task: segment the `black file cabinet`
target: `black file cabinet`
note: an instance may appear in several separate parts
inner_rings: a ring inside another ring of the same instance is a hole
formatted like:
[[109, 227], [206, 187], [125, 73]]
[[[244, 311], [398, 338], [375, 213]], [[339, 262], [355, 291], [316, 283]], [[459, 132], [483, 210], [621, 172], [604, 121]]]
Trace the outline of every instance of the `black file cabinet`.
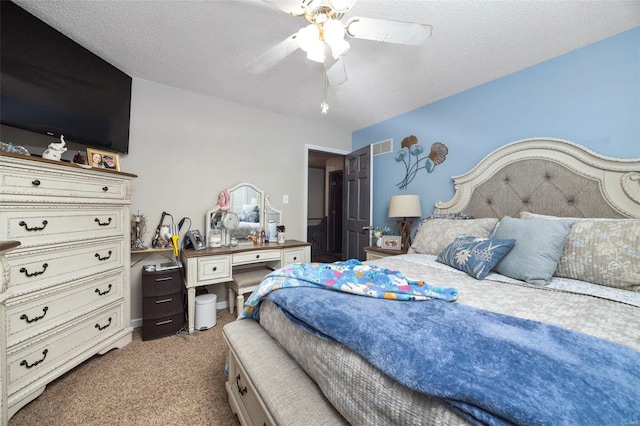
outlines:
[[182, 291], [183, 287], [182, 283], [181, 268], [162, 271], [149, 271], [143, 270], [142, 281], [143, 313], [143, 322], [142, 339], [146, 341], [164, 337], [175, 334], [183, 327], [185, 321]]

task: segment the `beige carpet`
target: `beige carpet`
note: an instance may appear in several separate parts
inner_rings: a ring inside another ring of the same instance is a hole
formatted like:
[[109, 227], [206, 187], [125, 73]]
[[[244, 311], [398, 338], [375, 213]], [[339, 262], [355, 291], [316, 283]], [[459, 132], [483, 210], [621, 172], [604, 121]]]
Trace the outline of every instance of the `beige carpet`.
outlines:
[[9, 422], [9, 426], [34, 425], [239, 425], [238, 420], [230, 410], [224, 385], [226, 378], [224, 371], [226, 349], [222, 335], [222, 326], [236, 319], [226, 309], [217, 312], [217, 326], [205, 331], [198, 331], [186, 337], [172, 336], [150, 341], [141, 341], [141, 329], [135, 329], [132, 343], [121, 349], [113, 350], [102, 356], [96, 356], [85, 362], [47, 386], [43, 394], [17, 412]]

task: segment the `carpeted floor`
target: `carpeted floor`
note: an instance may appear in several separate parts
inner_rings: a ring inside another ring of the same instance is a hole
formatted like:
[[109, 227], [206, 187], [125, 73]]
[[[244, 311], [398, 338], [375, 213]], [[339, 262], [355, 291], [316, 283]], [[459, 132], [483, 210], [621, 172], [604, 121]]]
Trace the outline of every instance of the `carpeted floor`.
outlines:
[[141, 328], [135, 329], [132, 343], [121, 349], [113, 350], [102, 356], [96, 356], [49, 384], [42, 395], [18, 411], [9, 422], [9, 426], [40, 425], [240, 425], [230, 408], [224, 384], [226, 380], [224, 369], [226, 357], [226, 348], [222, 335], [222, 327], [236, 318], [226, 310], [218, 310], [216, 327], [186, 336], [177, 335], [150, 341], [141, 341]]

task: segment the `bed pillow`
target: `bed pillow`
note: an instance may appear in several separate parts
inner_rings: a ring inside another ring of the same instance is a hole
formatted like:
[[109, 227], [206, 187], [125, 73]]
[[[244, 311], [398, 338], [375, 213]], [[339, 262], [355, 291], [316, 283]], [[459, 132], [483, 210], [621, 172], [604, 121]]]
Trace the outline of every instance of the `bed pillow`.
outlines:
[[500, 274], [536, 285], [547, 285], [555, 271], [563, 251], [572, 223], [565, 220], [532, 220], [518, 219], [505, 216], [497, 227], [493, 237], [499, 239], [513, 239], [517, 241], [513, 249], [493, 268]]
[[241, 211], [239, 215], [239, 219], [240, 221], [256, 223], [259, 222], [258, 205], [246, 204], [242, 206]]
[[488, 238], [479, 238], [472, 236], [461, 236], [454, 239], [438, 256], [436, 260], [462, 271], [479, 280], [484, 279], [492, 269], [513, 247], [516, 242], [513, 238], [504, 240]]
[[450, 243], [457, 237], [463, 235], [472, 235], [481, 238], [489, 237], [493, 229], [498, 222], [497, 218], [485, 218], [481, 219], [468, 219], [464, 220], [456, 219], [431, 219], [423, 222], [417, 231], [411, 246], [408, 252], [413, 253], [437, 255]]
[[[580, 280], [611, 287], [640, 292], [640, 219], [630, 219], [572, 218], [574, 221], [555, 273], [556, 276]], [[535, 219], [541, 216], [522, 212], [521, 217], [528, 219]], [[549, 217], [556, 220], [564, 218]]]

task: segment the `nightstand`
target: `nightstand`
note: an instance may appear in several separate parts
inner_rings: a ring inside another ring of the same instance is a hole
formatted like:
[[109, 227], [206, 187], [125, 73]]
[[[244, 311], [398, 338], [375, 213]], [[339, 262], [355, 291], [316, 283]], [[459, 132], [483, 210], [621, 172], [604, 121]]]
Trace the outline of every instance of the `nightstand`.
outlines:
[[374, 246], [368, 246], [363, 248], [366, 254], [366, 261], [380, 259], [389, 256], [393, 256], [402, 254], [406, 254], [406, 250], [390, 250], [382, 249], [378, 247]]

